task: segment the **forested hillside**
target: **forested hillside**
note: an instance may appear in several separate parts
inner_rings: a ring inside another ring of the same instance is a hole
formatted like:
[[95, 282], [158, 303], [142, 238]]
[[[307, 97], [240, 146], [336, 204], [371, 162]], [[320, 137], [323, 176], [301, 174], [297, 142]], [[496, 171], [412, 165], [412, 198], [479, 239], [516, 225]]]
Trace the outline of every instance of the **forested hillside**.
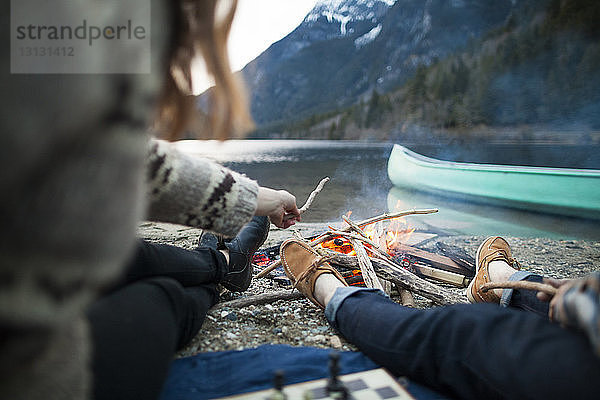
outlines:
[[499, 125], [543, 123], [566, 126], [576, 124], [600, 127], [600, 2], [593, 0], [553, 0], [547, 10], [539, 11], [534, 8], [512, 16], [503, 28], [489, 33], [484, 41], [463, 52], [448, 58], [429, 68], [421, 68], [406, 86], [394, 111], [399, 110], [410, 118], [435, 125], [468, 127], [476, 124]]
[[373, 91], [370, 98], [346, 108], [315, 115], [309, 118], [257, 131], [257, 137], [275, 133], [285, 137], [360, 138], [367, 131], [379, 138], [385, 138], [388, 132], [407, 124], [449, 129], [468, 129], [481, 126], [506, 127], [528, 124], [550, 125], [558, 129], [578, 127], [600, 130], [600, 3], [596, 0], [551, 0], [547, 1], [521, 1], [503, 25], [489, 32], [482, 38], [473, 40], [464, 48], [427, 66], [418, 67], [413, 77], [400, 87], [384, 92]]

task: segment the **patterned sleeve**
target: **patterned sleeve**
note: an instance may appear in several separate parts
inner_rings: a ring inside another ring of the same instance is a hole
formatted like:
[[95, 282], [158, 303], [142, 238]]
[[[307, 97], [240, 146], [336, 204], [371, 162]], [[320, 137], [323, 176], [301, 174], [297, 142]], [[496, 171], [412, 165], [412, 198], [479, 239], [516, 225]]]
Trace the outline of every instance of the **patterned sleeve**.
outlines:
[[258, 185], [255, 181], [208, 160], [181, 153], [167, 142], [151, 139], [148, 157], [148, 192], [150, 200], [148, 218], [155, 221], [176, 223], [205, 229], [230, 237], [234, 236], [244, 224], [250, 220], [256, 210]]

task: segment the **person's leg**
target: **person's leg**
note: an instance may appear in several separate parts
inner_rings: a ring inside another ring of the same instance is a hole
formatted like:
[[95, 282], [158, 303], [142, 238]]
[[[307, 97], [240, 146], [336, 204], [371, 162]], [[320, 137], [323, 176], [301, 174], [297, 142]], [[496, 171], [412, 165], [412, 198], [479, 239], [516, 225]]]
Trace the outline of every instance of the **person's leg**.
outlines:
[[300, 290], [311, 291], [316, 304], [325, 305], [325, 316], [346, 338], [374, 361], [398, 375], [404, 375], [433, 388], [461, 399], [498, 398], [561, 398], [569, 396], [580, 398], [598, 398], [600, 394], [600, 360], [592, 352], [587, 340], [583, 335], [563, 329], [534, 314], [500, 307], [494, 304], [459, 305], [423, 310], [407, 308], [391, 301], [378, 291], [347, 287], [332, 274], [324, 273], [331, 266], [314, 266], [323, 263], [316, 253], [305, 260], [291, 257], [301, 244], [290, 241], [282, 246], [282, 256], [291, 255], [284, 262], [284, 269], [293, 259], [300, 264], [286, 270], [290, 279], [295, 283], [295, 275], [287, 272], [294, 270], [301, 280], [312, 281], [312, 274], [320, 268], [321, 274], [314, 281], [314, 285], [297, 285]]
[[180, 284], [186, 287], [210, 283], [220, 282], [228, 270], [228, 260], [225, 253], [214, 248], [208, 247], [199, 247], [193, 250], [188, 250], [175, 246], [148, 242], [139, 239], [134, 253], [125, 269], [124, 284], [130, 283], [146, 278], [162, 276], [177, 280]]
[[268, 217], [253, 217], [240, 231], [237, 236], [230, 241], [225, 242], [223, 247], [219, 248], [216, 236], [208, 232], [203, 233], [198, 247], [192, 251], [169, 245], [152, 243], [140, 240], [133, 256], [125, 269], [125, 274], [119, 286], [145, 278], [157, 276], [166, 276], [176, 280], [186, 287], [195, 286], [207, 283], [219, 283], [231, 291], [245, 291], [250, 285], [253, 270], [251, 261], [253, 255], [264, 242], [268, 235], [270, 223]]
[[[586, 338], [581, 334], [564, 329], [547, 321], [547, 304], [539, 301], [532, 291], [516, 290], [510, 299], [510, 307], [533, 311], [542, 316], [487, 304], [464, 305], [424, 310], [405, 308], [384, 297], [383, 293], [369, 289], [347, 288], [331, 274], [323, 274], [315, 280], [314, 294], [318, 302], [326, 305], [325, 313], [329, 321], [338, 328], [342, 335], [375, 361], [399, 375], [405, 375], [431, 387], [460, 398], [522, 398], [574, 396], [578, 398], [593, 398], [599, 395], [600, 388], [594, 377], [600, 373], [600, 359], [594, 356]], [[541, 281], [542, 277], [520, 273], [504, 262], [490, 262], [489, 272], [491, 281], [505, 281], [514, 278]], [[498, 289], [497, 296], [502, 296], [502, 289]]]
[[140, 242], [135, 255], [128, 266], [124, 279], [90, 307], [87, 313], [91, 328], [94, 354], [93, 360], [94, 392], [96, 398], [108, 399], [131, 398], [150, 399], [158, 396], [175, 350], [187, 344], [198, 332], [209, 308], [218, 301], [217, 284], [228, 285], [237, 289], [245, 289], [249, 285], [252, 274], [250, 261], [253, 253], [265, 241], [270, 223], [266, 217], [254, 217], [230, 243], [227, 251], [222, 251], [209, 244], [190, 251], [173, 246]]
[[96, 301], [88, 310], [93, 347], [93, 357], [92, 368], [94, 379], [93, 391], [95, 399], [150, 399], [158, 397], [174, 352], [189, 342], [198, 332], [209, 308], [219, 299], [214, 284], [185, 288], [176, 280], [162, 277], [142, 280], [123, 287]]
[[[515, 308], [531, 312], [544, 317], [548, 316], [549, 305], [547, 301], [542, 301], [537, 298], [536, 291], [521, 289], [502, 289], [498, 288], [493, 290], [499, 300], [499, 306]], [[489, 282], [526, 281], [541, 283], [545, 279], [541, 276], [527, 271], [513, 269], [507, 262], [500, 260], [489, 262]]]
[[387, 368], [397, 375], [404, 375], [435, 389], [462, 399], [503, 398], [600, 398], [600, 359], [593, 354], [587, 340], [583, 335], [561, 328], [534, 314], [503, 308], [490, 304], [459, 305], [425, 310], [412, 309], [398, 305], [382, 295], [354, 288], [338, 288], [327, 305], [326, 315], [344, 337], [377, 363]]

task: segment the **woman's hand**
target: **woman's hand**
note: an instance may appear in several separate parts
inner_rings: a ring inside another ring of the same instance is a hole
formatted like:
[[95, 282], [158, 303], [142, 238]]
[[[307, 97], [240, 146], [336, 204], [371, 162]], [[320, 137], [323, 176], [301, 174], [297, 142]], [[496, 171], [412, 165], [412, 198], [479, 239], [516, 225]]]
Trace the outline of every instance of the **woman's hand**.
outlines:
[[296, 198], [285, 190], [276, 190], [263, 187], [259, 188], [257, 203], [257, 209], [254, 215], [261, 216], [268, 216], [273, 224], [280, 228], [287, 228], [295, 224], [296, 222], [301, 220], [299, 211], [296, 204]]

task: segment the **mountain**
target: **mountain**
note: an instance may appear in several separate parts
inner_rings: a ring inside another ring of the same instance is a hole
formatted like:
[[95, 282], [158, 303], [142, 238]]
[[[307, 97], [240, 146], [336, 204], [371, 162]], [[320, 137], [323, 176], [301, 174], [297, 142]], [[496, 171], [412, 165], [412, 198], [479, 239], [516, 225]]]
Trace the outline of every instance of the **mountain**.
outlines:
[[293, 32], [273, 45], [245, 67], [242, 72], [251, 92], [252, 114], [259, 128], [302, 119], [314, 114], [338, 109], [370, 98], [373, 90], [385, 92], [398, 87], [412, 77], [419, 66], [428, 66], [465, 45], [474, 38], [505, 22], [514, 5], [514, 0], [395, 0], [325, 0], [318, 3]]
[[573, 143], [599, 143], [600, 115], [600, 32], [600, 3], [596, 0], [520, 0], [514, 4], [506, 21], [467, 45], [428, 65], [424, 63], [398, 88], [388, 91], [373, 90], [366, 100], [335, 110], [314, 114], [309, 117], [257, 130], [255, 136], [267, 136], [274, 132], [278, 137], [293, 138], [363, 139], [426, 143], [444, 141], [498, 140], [502, 141], [527, 140], [559, 141]]

